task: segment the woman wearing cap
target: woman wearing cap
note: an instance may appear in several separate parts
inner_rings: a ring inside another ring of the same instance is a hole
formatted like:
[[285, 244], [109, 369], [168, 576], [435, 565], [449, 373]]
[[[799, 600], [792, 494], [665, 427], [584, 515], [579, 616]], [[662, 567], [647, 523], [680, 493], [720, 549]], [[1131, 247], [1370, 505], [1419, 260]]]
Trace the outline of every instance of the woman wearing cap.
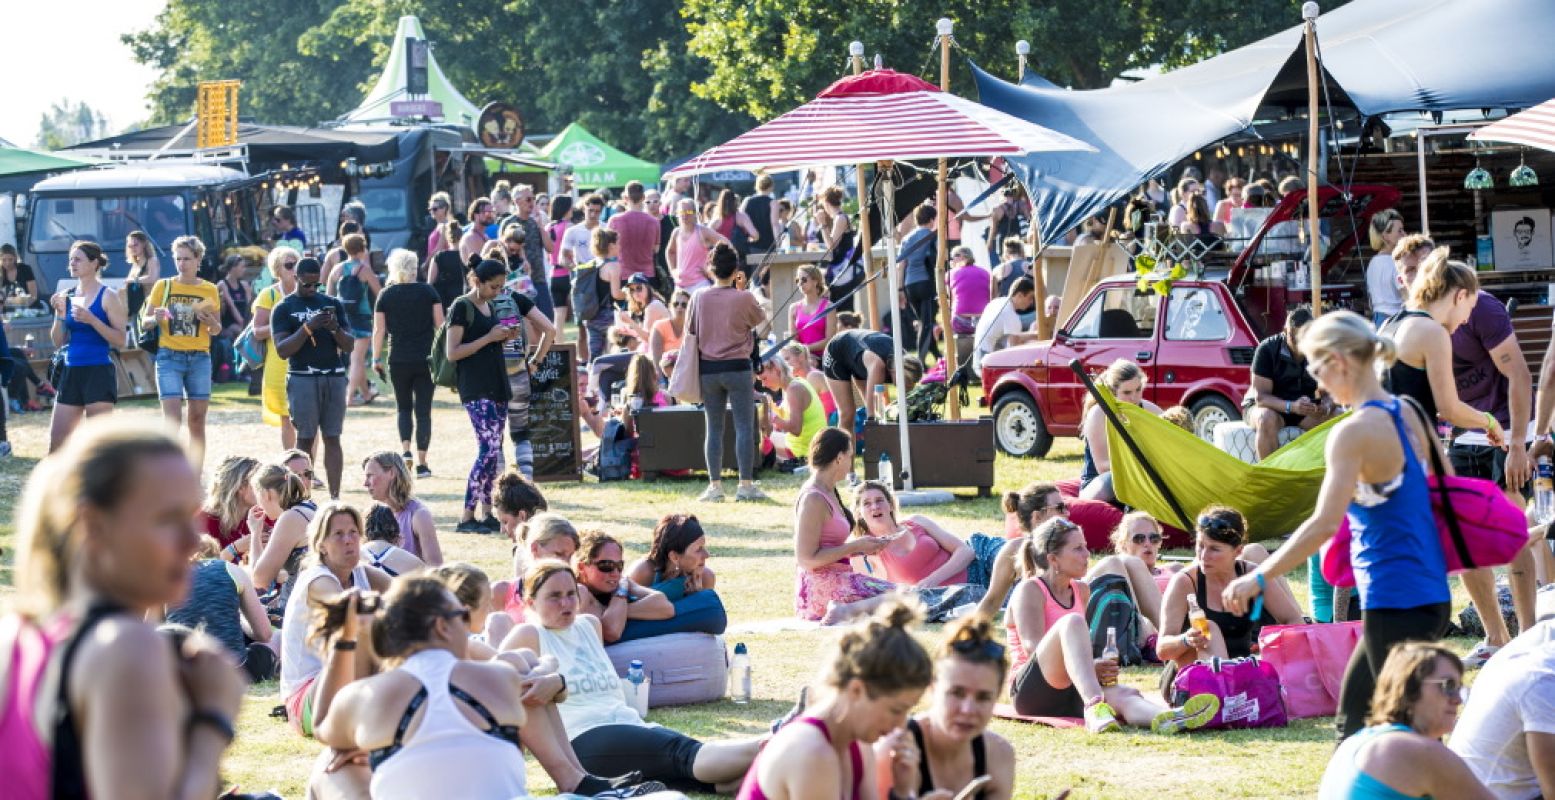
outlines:
[[640, 341], [639, 352], [646, 352], [652, 331], [658, 323], [670, 317], [670, 311], [652, 288], [652, 282], [647, 276], [639, 273], [632, 276], [626, 283], [626, 309], [617, 309], [615, 318], [617, 326], [629, 331]]

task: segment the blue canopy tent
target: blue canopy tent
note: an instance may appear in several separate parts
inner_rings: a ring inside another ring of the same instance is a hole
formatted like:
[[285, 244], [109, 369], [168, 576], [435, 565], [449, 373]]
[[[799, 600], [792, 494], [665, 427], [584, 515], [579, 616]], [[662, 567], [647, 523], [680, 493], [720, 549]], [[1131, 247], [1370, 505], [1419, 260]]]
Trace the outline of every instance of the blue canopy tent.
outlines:
[[[972, 64], [981, 103], [1093, 144], [1097, 152], [1037, 153], [1007, 160], [1031, 193], [1042, 245], [1050, 244], [1085, 219], [1126, 196], [1134, 187], [1196, 151], [1269, 118], [1306, 108], [1307, 90], [1301, 26], [1297, 26], [1219, 57], [1132, 84], [1091, 91], [1068, 91], [1028, 72], [1024, 85], [1009, 84]], [[1336, 109], [1367, 118], [1392, 112], [1527, 108], [1555, 96], [1555, 3], [1544, 0], [1355, 0], [1317, 19], [1318, 39], [1329, 99]]]

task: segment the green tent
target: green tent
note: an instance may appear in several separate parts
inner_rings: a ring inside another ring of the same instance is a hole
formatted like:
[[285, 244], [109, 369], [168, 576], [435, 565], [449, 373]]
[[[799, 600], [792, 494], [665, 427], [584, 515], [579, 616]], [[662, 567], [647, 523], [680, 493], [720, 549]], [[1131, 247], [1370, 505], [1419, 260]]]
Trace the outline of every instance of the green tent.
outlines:
[[[400, 17], [392, 45], [392, 49], [376, 84], [359, 106], [344, 118], [349, 122], [380, 122], [394, 119], [390, 106], [393, 101], [411, 99], [404, 94], [408, 56], [406, 45], [406, 38], [426, 39], [418, 17], [408, 15]], [[428, 52], [428, 98], [442, 104], [442, 120], [469, 128], [474, 125], [479, 116], [479, 109], [459, 92], [439, 67], [434, 54]]]
[[31, 173], [41, 173], [70, 170], [90, 166], [97, 162], [92, 160], [61, 156], [50, 153], [17, 148], [0, 148], [0, 177]]
[[540, 151], [541, 157], [573, 169], [575, 186], [581, 189], [618, 188], [634, 180], [647, 184], [657, 184], [661, 174], [660, 166], [626, 154], [599, 139], [577, 123], [571, 123]]
[[1327, 436], [1341, 416], [1302, 435], [1257, 464], [1249, 464], [1136, 405], [1117, 402], [1104, 386], [1097, 387], [1102, 397], [1124, 422], [1128, 435], [1189, 517], [1183, 521], [1115, 427], [1108, 425], [1108, 440], [1115, 494], [1125, 504], [1147, 512], [1160, 521], [1190, 530], [1198, 511], [1211, 504], [1226, 504], [1240, 511], [1248, 520], [1250, 541], [1266, 540], [1291, 533], [1312, 513], [1326, 469], [1324, 450]]

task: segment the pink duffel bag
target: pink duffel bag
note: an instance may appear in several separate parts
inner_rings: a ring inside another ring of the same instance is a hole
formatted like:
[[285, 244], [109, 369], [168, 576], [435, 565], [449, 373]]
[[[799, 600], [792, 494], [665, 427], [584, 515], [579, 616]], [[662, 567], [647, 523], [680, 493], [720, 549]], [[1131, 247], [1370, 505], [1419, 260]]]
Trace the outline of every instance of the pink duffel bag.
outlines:
[[1191, 664], [1177, 673], [1172, 685], [1172, 705], [1181, 705], [1194, 695], [1213, 694], [1220, 698], [1220, 709], [1205, 729], [1234, 729], [1282, 727], [1289, 723], [1280, 689], [1278, 675], [1271, 665], [1256, 656], [1228, 660], [1213, 658]]
[[1291, 718], [1330, 716], [1336, 714], [1344, 672], [1361, 635], [1361, 621], [1324, 624], [1280, 625], [1263, 627], [1258, 638], [1262, 659], [1278, 673], [1288, 713]]

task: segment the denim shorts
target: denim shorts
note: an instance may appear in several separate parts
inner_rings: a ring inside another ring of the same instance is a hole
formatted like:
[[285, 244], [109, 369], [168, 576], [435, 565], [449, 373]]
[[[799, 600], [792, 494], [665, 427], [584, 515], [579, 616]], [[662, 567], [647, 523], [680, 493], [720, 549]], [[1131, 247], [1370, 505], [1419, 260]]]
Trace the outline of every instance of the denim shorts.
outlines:
[[212, 361], [208, 351], [193, 352], [172, 350], [164, 347], [158, 350], [155, 359], [156, 372], [160, 399], [209, 400], [212, 390]]

